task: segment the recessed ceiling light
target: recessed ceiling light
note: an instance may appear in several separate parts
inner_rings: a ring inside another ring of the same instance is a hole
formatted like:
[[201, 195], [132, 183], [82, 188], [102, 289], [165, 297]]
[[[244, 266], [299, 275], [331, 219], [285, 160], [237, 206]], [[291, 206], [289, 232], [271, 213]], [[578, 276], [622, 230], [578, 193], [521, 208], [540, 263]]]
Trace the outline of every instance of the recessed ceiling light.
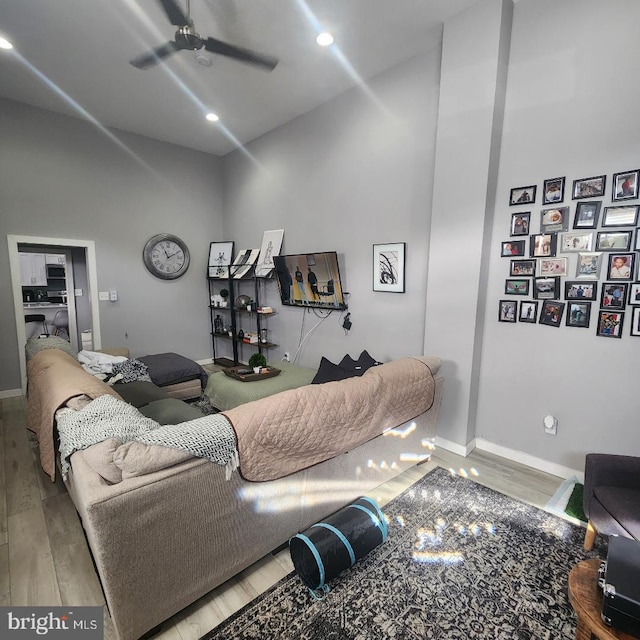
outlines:
[[13, 48], [13, 45], [9, 41], [2, 37], [0, 37], [0, 48], [9, 50]]
[[328, 46], [333, 44], [334, 40], [333, 36], [328, 32], [322, 32], [317, 36], [316, 41], [318, 45], [323, 46]]
[[215, 122], [219, 121], [219, 119], [218, 115], [212, 112], [209, 113], [205, 115], [206, 119], [211, 122]]

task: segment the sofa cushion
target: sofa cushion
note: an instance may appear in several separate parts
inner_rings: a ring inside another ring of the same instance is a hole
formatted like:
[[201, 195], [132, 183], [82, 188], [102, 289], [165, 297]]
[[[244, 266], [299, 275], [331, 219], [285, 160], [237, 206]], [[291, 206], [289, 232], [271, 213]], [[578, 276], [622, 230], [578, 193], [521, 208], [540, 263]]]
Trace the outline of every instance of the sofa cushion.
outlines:
[[192, 458], [191, 454], [181, 450], [157, 445], [151, 445], [133, 441], [123, 443], [114, 453], [114, 462], [122, 472], [122, 479], [140, 476], [172, 466]]
[[162, 425], [173, 424], [177, 424], [202, 417], [203, 413], [199, 409], [180, 400], [175, 398], [166, 398], [153, 401], [139, 408], [140, 412], [147, 417], [152, 419]]
[[122, 481], [122, 471], [114, 462], [114, 456], [115, 452], [122, 444], [121, 440], [114, 438], [110, 438], [89, 447], [83, 451], [83, 456], [85, 460], [92, 468], [97, 473], [108, 482], [116, 484]]
[[598, 501], [606, 510], [630, 535], [636, 539], [640, 539], [640, 491], [626, 488], [610, 486], [598, 486], [594, 488], [594, 496]]
[[196, 362], [176, 353], [166, 353], [149, 355], [137, 358], [148, 367], [148, 371], [152, 381], [159, 386], [170, 385], [195, 379], [199, 379], [201, 384], [201, 389], [205, 388], [208, 378], [206, 371]]
[[117, 383], [112, 387], [125, 401], [137, 408], [139, 408], [151, 402], [168, 398], [167, 393], [151, 382], [139, 381], [125, 383]]
[[333, 363], [326, 358], [322, 356], [318, 371], [310, 384], [319, 384], [346, 379], [356, 375], [354, 371], [350, 371], [338, 365]]

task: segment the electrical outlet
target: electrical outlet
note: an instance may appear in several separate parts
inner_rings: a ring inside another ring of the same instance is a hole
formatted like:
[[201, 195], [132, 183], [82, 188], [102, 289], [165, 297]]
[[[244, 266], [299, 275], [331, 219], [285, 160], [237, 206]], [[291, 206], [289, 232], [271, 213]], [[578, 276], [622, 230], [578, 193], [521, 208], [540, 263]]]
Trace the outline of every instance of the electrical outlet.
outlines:
[[546, 434], [553, 435], [557, 435], [557, 430], [558, 422], [556, 418], [551, 415], [547, 415], [543, 420], [544, 430]]
[[290, 354], [289, 352], [285, 352], [283, 356], [283, 361], [290, 362]]

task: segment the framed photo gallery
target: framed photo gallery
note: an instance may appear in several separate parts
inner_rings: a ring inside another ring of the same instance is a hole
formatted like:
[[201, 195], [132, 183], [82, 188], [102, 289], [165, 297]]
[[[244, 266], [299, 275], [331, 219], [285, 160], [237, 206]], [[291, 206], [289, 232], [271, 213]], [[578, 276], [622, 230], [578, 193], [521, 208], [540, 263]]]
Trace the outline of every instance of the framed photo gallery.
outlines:
[[508, 229], [500, 243], [500, 256], [508, 266], [504, 283], [504, 296], [499, 301], [498, 322], [534, 324], [556, 327], [591, 328], [597, 336], [611, 338], [640, 337], [640, 231], [638, 227], [640, 215], [640, 168], [607, 175], [588, 176], [568, 182], [565, 176], [544, 179], [541, 184], [527, 184], [510, 189], [508, 206], [514, 208], [510, 212]]

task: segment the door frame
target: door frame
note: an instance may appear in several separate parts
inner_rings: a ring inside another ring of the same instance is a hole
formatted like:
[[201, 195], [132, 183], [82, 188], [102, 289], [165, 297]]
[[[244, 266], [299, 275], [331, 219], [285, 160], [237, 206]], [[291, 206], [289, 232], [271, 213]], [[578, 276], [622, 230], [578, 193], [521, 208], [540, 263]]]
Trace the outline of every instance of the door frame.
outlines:
[[26, 331], [23, 306], [21, 277], [18, 244], [30, 244], [54, 247], [58, 249], [79, 247], [85, 249], [88, 281], [88, 293], [90, 302], [93, 346], [96, 350], [101, 348], [101, 341], [96, 253], [95, 252], [95, 241], [46, 237], [28, 236], [18, 235], [8, 235], [7, 238], [12, 287], [19, 355], [22, 390], [26, 392], [27, 379], [26, 374], [26, 360], [24, 346], [26, 342]]

